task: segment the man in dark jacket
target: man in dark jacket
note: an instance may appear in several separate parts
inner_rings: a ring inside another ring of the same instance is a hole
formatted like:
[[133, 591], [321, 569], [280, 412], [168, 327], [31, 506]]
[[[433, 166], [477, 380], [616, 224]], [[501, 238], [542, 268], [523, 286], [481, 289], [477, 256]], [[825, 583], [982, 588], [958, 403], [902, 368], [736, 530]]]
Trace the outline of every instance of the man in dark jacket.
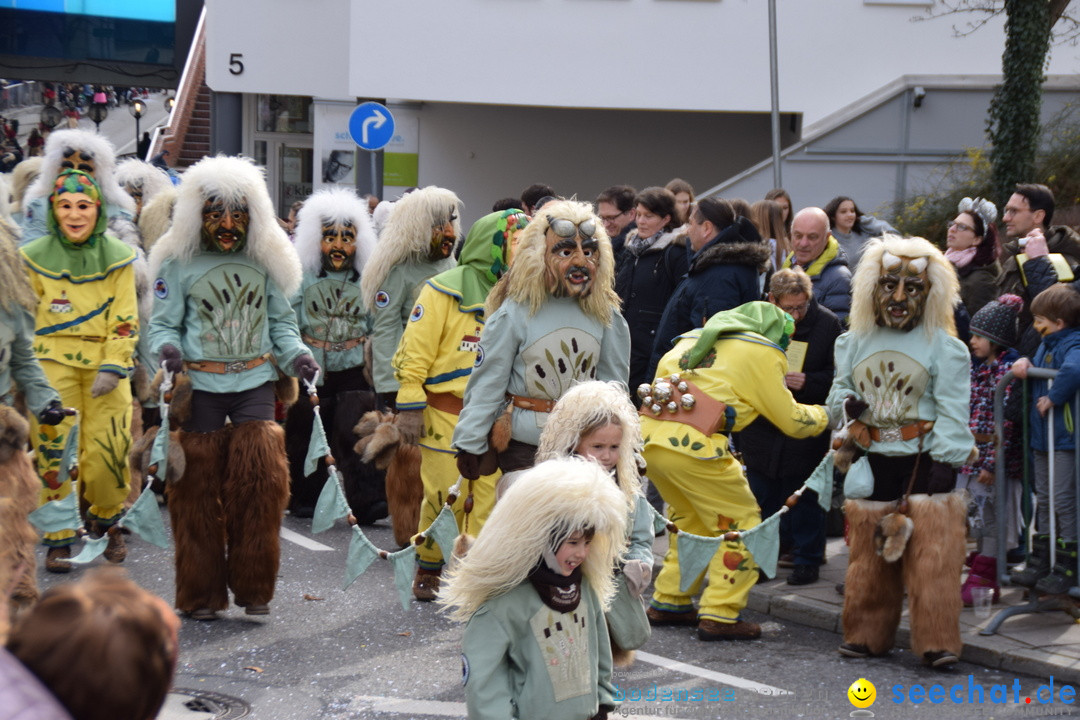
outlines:
[[[798, 403], [810, 405], [824, 404], [834, 375], [833, 344], [844, 330], [836, 315], [813, 299], [811, 280], [801, 268], [780, 270], [771, 277], [769, 300], [793, 317], [796, 329], [788, 346], [789, 370], [784, 381]], [[778, 511], [790, 495], [801, 486], [829, 449], [829, 434], [800, 439], [788, 437], [762, 415], [736, 436], [737, 445], [742, 453], [750, 486], [761, 508], [762, 517], [769, 517]], [[787, 580], [789, 585], [803, 585], [817, 581], [825, 550], [825, 515], [813, 490], [807, 490], [793, 508], [781, 517], [781, 548], [793, 556], [794, 570]]]
[[804, 269], [811, 279], [814, 293], [819, 304], [832, 310], [841, 320], [845, 320], [850, 310], [851, 302], [850, 294], [851, 274], [847, 258], [837, 240], [831, 235], [828, 217], [822, 209], [814, 207], [801, 209], [794, 217], [791, 229], [792, 253], [784, 260], [783, 267], [788, 268], [798, 266]]
[[661, 357], [670, 350], [675, 339], [685, 332], [701, 327], [712, 315], [761, 298], [760, 275], [768, 268], [770, 250], [751, 221], [736, 214], [730, 202], [716, 198], [702, 198], [690, 214], [687, 230], [691, 254], [687, 276], [681, 281], [665, 308], [656, 333], [656, 339], [647, 375], [651, 379], [655, 368]]

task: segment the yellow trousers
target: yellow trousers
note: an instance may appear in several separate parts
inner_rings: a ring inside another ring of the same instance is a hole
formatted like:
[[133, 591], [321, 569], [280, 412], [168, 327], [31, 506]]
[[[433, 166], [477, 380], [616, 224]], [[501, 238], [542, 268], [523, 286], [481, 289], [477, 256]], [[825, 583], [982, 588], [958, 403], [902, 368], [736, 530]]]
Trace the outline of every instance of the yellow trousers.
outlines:
[[[70, 477], [58, 477], [64, 446], [73, 427], [78, 423], [78, 478], [83, 497], [89, 502], [88, 519], [97, 520], [102, 527], [110, 526], [118, 519], [130, 488], [130, 472], [127, 458], [131, 443], [130, 429], [132, 408], [131, 386], [129, 379], [122, 379], [114, 390], [98, 398], [91, 397], [91, 389], [98, 370], [71, 367], [49, 360], [40, 360], [41, 365], [50, 383], [59, 394], [63, 405], [77, 409], [78, 416], [67, 418], [58, 426], [41, 425], [34, 419], [32, 429], [38, 475], [42, 481], [40, 504], [66, 497], [72, 492]], [[75, 527], [53, 533], [45, 533], [45, 545], [60, 546], [72, 544], [75, 540]]]
[[[649, 477], [669, 506], [669, 518], [683, 531], [706, 537], [716, 537], [728, 530], [745, 530], [760, 524], [760, 510], [737, 460], [728, 453], [717, 459], [702, 460], [689, 456], [677, 448], [651, 442], [643, 448]], [[723, 542], [708, 565], [709, 580], [699, 603], [699, 618], [729, 623], [735, 622], [746, 604], [749, 593], [758, 578], [757, 566], [742, 542]], [[663, 567], [656, 579], [652, 605], [657, 609], [673, 612], [693, 611], [692, 597], [700, 589], [705, 573], [696, 578], [688, 592], [681, 591], [678, 551], [675, 536], [671, 535]]]

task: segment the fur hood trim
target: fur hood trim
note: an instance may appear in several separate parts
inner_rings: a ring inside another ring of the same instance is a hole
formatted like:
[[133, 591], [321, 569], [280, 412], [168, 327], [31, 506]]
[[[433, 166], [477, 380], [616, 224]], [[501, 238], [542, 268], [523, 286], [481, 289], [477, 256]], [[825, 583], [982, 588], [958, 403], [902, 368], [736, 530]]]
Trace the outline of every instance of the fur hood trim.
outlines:
[[144, 248], [149, 253], [153, 246], [168, 230], [171, 224], [173, 211], [178, 193], [176, 187], [171, 187], [160, 192], [149, 202], [145, 201], [137, 223], [142, 236]]
[[875, 305], [878, 279], [881, 275], [883, 255], [887, 252], [898, 257], [928, 258], [927, 273], [930, 286], [919, 328], [928, 336], [932, 336], [939, 328], [956, 337], [954, 308], [959, 299], [959, 282], [953, 267], [938, 248], [928, 241], [918, 237], [905, 238], [888, 234], [869, 241], [865, 247], [852, 279], [851, 288], [851, 311], [849, 319], [850, 331], [856, 334], [868, 334], [877, 328]]
[[433, 227], [450, 219], [452, 213], [455, 217], [453, 224], [455, 238], [462, 238], [460, 217], [463, 204], [453, 191], [436, 186], [428, 186], [405, 195], [395, 202], [361, 280], [361, 291], [363, 300], [369, 312], [374, 312], [374, 298], [392, 268], [397, 265], [422, 261], [427, 258], [431, 244]]
[[48, 198], [53, 189], [53, 183], [60, 173], [65, 151], [69, 149], [78, 150], [93, 157], [95, 169], [93, 175], [104, 197], [105, 205], [122, 209], [134, 217], [135, 211], [134, 201], [118, 183], [115, 176], [116, 168], [115, 150], [110, 142], [102, 136], [82, 129], [64, 129], [51, 132], [46, 142], [40, 174], [29, 188], [23, 200], [24, 207], [37, 197]]
[[21, 212], [25, 205], [24, 200], [29, 187], [34, 183], [41, 173], [41, 169], [44, 163], [44, 157], [34, 157], [25, 159], [16, 165], [11, 174], [11, 192], [13, 199], [10, 208], [11, 213]]
[[119, 185], [131, 194], [129, 191], [141, 189], [143, 193], [143, 209], [155, 197], [160, 193], [173, 187], [172, 181], [161, 169], [137, 158], [130, 158], [119, 163], [116, 168], [116, 179]]
[[555, 550], [571, 533], [588, 528], [594, 531], [590, 552], [582, 566], [583, 574], [605, 608], [614, 594], [613, 568], [625, 545], [627, 512], [625, 497], [597, 463], [575, 458], [564, 458], [541, 463], [523, 472], [497, 503], [475, 543], [445, 579], [438, 600], [453, 620], [465, 622], [487, 601], [524, 583], [547, 549]]
[[250, 158], [217, 156], [204, 158], [186, 171], [178, 193], [170, 229], [154, 246], [150, 256], [151, 277], [156, 278], [164, 261], [170, 259], [186, 262], [201, 251], [200, 243], [204, 204], [209, 197], [216, 197], [228, 202], [246, 202], [250, 219], [246, 241], [241, 252], [265, 270], [283, 293], [289, 298], [299, 289], [302, 278], [300, 262], [295, 249], [278, 223], [265, 182], [263, 171]]
[[365, 201], [361, 200], [352, 190], [345, 188], [329, 188], [318, 191], [305, 201], [298, 214], [294, 240], [294, 244], [305, 272], [312, 275], [318, 275], [322, 269], [323, 254], [321, 248], [323, 224], [352, 223], [356, 233], [355, 252], [353, 266], [359, 276], [376, 246], [376, 239]]
[[771, 252], [769, 245], [763, 242], [719, 242], [705, 248], [693, 258], [689, 271], [691, 275], [698, 274], [711, 267], [721, 265], [743, 265], [753, 267], [758, 273], [766, 270], [770, 264]]
[[546, 281], [546, 233], [549, 227], [549, 218], [570, 220], [576, 225], [592, 217], [596, 228], [594, 236], [599, 246], [597, 269], [590, 294], [579, 302], [581, 309], [606, 327], [611, 325], [613, 315], [619, 311], [622, 303], [614, 288], [614, 257], [611, 243], [600, 219], [594, 214], [591, 204], [563, 199], [548, 203], [532, 217], [530, 224], [522, 233], [512, 266], [493, 288], [485, 305], [485, 317], [489, 318], [508, 298], [526, 307], [532, 316], [550, 297]]
[[641, 490], [638, 459], [643, 444], [638, 413], [630, 401], [626, 387], [618, 382], [587, 381], [573, 386], [559, 399], [551, 413], [541, 435], [536, 456], [537, 461], [574, 456], [575, 450], [583, 435], [610, 423], [620, 426], [623, 433], [615, 474], [617, 484], [626, 497], [628, 508], [632, 509]]

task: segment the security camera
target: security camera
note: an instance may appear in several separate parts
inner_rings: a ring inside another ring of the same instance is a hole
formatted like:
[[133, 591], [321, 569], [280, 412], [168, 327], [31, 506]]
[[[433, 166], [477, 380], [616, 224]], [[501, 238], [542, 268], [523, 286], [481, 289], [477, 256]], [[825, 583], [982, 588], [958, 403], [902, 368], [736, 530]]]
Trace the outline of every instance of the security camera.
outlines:
[[925, 88], [921, 86], [916, 86], [913, 90], [913, 104], [916, 109], [922, 106], [923, 101], [927, 94]]

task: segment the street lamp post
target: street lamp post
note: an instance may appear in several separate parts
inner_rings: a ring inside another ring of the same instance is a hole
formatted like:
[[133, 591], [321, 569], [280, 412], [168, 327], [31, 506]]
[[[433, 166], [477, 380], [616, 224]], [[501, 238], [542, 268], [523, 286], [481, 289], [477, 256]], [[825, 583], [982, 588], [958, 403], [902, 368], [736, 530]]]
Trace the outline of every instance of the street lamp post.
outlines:
[[129, 105], [129, 109], [136, 121], [135, 136], [137, 149], [140, 139], [140, 120], [146, 110], [146, 105], [144, 101], [140, 99], [137, 99]]
[[100, 132], [100, 125], [106, 118], [108, 114], [107, 104], [103, 103], [93, 103], [88, 110], [88, 114], [90, 118], [95, 124], [95, 128], [96, 132]]

